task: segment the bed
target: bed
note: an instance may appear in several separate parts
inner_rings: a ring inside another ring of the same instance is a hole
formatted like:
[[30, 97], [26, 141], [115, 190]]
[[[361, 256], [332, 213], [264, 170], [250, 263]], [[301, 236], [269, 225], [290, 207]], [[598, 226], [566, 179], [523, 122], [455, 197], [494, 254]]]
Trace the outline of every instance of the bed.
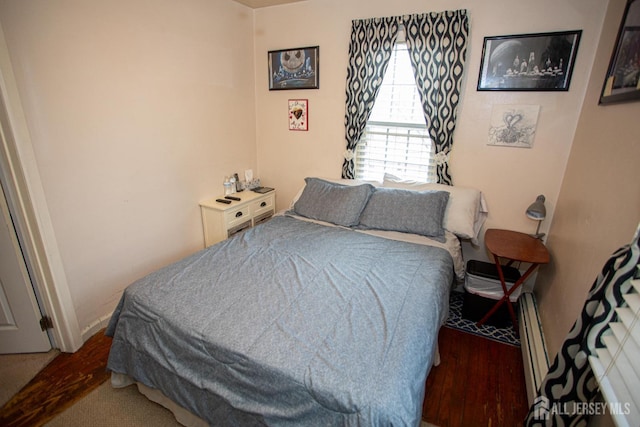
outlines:
[[[113, 337], [108, 363], [114, 385], [122, 386], [135, 382], [145, 394], [175, 411], [183, 424], [302, 426], [419, 425], [426, 377], [436, 357], [438, 330], [447, 318], [449, 291], [462, 273], [458, 236], [448, 229], [456, 202], [454, 192], [414, 188], [389, 177], [384, 184], [334, 182], [310, 177], [289, 210], [263, 224], [192, 255], [136, 281], [126, 289], [109, 323], [107, 334]], [[474, 196], [470, 233], [482, 216], [481, 196]], [[429, 212], [427, 221], [416, 212]]]

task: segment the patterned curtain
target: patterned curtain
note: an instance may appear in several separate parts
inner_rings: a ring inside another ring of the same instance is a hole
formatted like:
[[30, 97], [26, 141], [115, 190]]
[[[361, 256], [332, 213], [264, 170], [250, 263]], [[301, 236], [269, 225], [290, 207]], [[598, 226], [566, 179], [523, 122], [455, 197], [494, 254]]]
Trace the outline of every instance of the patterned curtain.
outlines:
[[452, 178], [449, 171], [449, 155], [452, 145], [463, 72], [466, 55], [466, 47], [469, 28], [466, 9], [446, 12], [404, 16], [402, 20], [406, 30], [406, 41], [409, 51], [428, 129], [435, 147], [438, 183], [452, 185]]
[[586, 413], [572, 410], [579, 404], [593, 402], [598, 390], [598, 386], [588, 361], [588, 356], [595, 355], [596, 348], [604, 348], [603, 337], [611, 321], [617, 320], [616, 307], [622, 305], [623, 296], [631, 290], [631, 280], [639, 278], [640, 252], [639, 242], [640, 230], [639, 225], [632, 243], [616, 251], [606, 263], [592, 286], [580, 316], [569, 333], [540, 387], [539, 394], [530, 410], [525, 422], [525, 426], [586, 426], [588, 422]]
[[365, 128], [389, 62], [390, 57], [397, 38], [399, 23], [398, 18], [394, 17], [352, 21], [352, 29], [349, 50], [349, 64], [347, 72], [346, 92], [345, 131], [347, 143], [342, 170], [342, 177], [351, 179], [355, 178], [354, 164], [353, 160], [355, 149]]

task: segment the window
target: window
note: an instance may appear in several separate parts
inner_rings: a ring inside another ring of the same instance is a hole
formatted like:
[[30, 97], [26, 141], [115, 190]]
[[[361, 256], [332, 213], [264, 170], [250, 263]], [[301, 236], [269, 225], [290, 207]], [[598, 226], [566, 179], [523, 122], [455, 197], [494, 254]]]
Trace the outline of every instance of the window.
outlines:
[[[395, 46], [375, 104], [361, 140], [356, 149], [355, 164], [356, 179], [381, 180], [385, 172], [407, 179], [432, 182], [436, 182], [436, 169], [434, 159], [434, 148], [427, 131], [419, 94], [416, 86], [408, 51], [405, 43], [399, 41]], [[398, 39], [403, 39], [401, 32]]]
[[596, 356], [589, 356], [589, 361], [597, 380], [602, 394], [608, 405], [607, 412], [611, 414], [617, 425], [640, 425], [640, 386], [637, 381], [640, 376], [640, 363], [637, 357], [640, 351], [640, 279], [631, 280], [632, 291], [624, 295], [624, 303], [616, 308], [617, 320], [609, 323], [609, 331], [604, 333], [602, 339], [605, 344], [605, 348], [596, 350]]

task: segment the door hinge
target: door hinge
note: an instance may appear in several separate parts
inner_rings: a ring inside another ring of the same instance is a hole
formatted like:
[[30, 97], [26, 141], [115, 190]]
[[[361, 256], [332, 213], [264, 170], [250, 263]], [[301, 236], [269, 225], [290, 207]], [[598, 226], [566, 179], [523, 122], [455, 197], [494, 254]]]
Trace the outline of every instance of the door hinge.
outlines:
[[44, 331], [48, 329], [53, 329], [53, 324], [52, 319], [48, 316], [43, 316], [40, 320], [40, 322], [41, 330]]

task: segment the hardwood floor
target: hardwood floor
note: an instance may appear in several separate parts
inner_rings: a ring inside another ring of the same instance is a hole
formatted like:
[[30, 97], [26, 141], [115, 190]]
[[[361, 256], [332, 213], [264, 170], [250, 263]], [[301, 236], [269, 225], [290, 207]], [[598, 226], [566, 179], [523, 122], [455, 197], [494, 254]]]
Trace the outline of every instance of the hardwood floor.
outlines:
[[[506, 426], [521, 425], [528, 410], [520, 349], [445, 327], [441, 331], [439, 341], [442, 363], [432, 369], [427, 382], [427, 390], [423, 406], [423, 420], [441, 427]], [[75, 354], [60, 354], [0, 410], [0, 426], [14, 427], [23, 426], [36, 427], [46, 423], [107, 380], [109, 375], [105, 368], [111, 340], [100, 331], [93, 337]]]
[[0, 426], [7, 427], [16, 427], [20, 426], [31, 427], [41, 426], [72, 405], [100, 385], [110, 377], [105, 368], [111, 342], [111, 338], [107, 337], [100, 331], [87, 341], [80, 350], [75, 353], [63, 353], [59, 355], [19, 392], [0, 409]]
[[439, 344], [441, 355], [441, 365], [433, 367], [427, 379], [426, 394], [423, 405], [423, 420], [442, 427], [503, 426], [517, 426], [522, 424], [528, 410], [523, 364], [520, 348], [500, 343], [452, 329], [443, 327], [439, 336]]

